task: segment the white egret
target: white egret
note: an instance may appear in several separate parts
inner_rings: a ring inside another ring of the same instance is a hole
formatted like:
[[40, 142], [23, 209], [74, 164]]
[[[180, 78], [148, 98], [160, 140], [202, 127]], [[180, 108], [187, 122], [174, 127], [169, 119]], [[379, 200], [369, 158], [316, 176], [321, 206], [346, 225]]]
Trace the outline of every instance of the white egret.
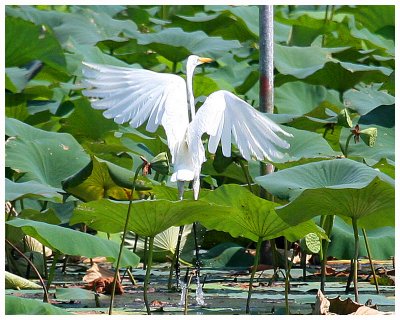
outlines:
[[[201, 166], [206, 160], [202, 137], [205, 132], [209, 135], [208, 149], [210, 153], [215, 153], [220, 142], [223, 155], [227, 157], [231, 157], [231, 144], [233, 139], [243, 157], [247, 160], [254, 158], [258, 160], [281, 158], [282, 154], [278, 147], [283, 148], [288, 148], [290, 144], [277, 135], [292, 136], [283, 130], [279, 126], [256, 110], [252, 106], [228, 91], [220, 90], [210, 94], [196, 114], [192, 85], [193, 74], [196, 66], [213, 60], [192, 55], [187, 58], [186, 71], [186, 82], [178, 75], [152, 72], [148, 70], [120, 67], [83, 62], [84, 85], [86, 89], [83, 94], [93, 99], [90, 103], [94, 109], [105, 110], [103, 114], [106, 118], [112, 118], [115, 122], [120, 124], [128, 122], [132, 127], [137, 128], [147, 120], [146, 130], [154, 133], [160, 124], [165, 130], [171, 155], [171, 162], [174, 167], [171, 182], [177, 182], [180, 199], [183, 199], [184, 185], [185, 181], [193, 181], [194, 200], [197, 200], [199, 195]], [[200, 285], [198, 301], [201, 305], [202, 294]], [[190, 122], [189, 117], [188, 107], [190, 111]]]

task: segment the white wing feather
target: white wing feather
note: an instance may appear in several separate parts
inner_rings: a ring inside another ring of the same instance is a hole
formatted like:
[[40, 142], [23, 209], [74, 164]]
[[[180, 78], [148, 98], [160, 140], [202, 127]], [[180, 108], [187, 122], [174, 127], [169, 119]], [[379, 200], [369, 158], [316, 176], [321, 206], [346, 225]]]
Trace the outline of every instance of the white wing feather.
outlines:
[[183, 139], [189, 122], [188, 115], [186, 84], [182, 78], [176, 75], [157, 73], [149, 70], [126, 68], [82, 62], [84, 66], [83, 71], [84, 78], [83, 83], [86, 89], [82, 93], [88, 97], [94, 98], [91, 103], [93, 108], [105, 110], [103, 114], [106, 118], [113, 118], [115, 122], [121, 124], [127, 122], [136, 129], [147, 120], [146, 130], [154, 132], [161, 123], [167, 135], [168, 144], [173, 158], [178, 144]]
[[188, 131], [189, 148], [192, 156], [202, 161], [200, 164], [205, 161], [204, 150], [202, 145], [201, 136], [205, 133], [210, 135], [208, 146], [209, 152], [215, 153], [219, 143], [221, 141], [223, 155], [227, 157], [231, 156], [231, 149], [232, 137], [240, 152], [245, 159], [249, 160], [253, 157], [259, 160], [277, 158], [281, 158], [284, 154], [277, 148], [289, 148], [290, 144], [276, 134], [280, 133], [286, 136], [293, 136], [283, 130], [276, 124], [264, 116], [250, 105], [230, 92], [224, 90], [220, 90], [213, 93], [208, 97], [197, 113], [194, 120], [190, 123]]

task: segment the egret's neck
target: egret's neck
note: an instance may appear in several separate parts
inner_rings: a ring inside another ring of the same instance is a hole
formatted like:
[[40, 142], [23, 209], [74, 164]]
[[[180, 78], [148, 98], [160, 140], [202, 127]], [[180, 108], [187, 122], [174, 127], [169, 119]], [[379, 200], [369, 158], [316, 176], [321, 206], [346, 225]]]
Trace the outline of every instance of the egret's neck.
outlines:
[[187, 68], [187, 79], [186, 77], [187, 85], [187, 91], [188, 101], [190, 108], [190, 120], [191, 122], [194, 118], [195, 114], [195, 108], [193, 90], [192, 84], [193, 78], [194, 68]]

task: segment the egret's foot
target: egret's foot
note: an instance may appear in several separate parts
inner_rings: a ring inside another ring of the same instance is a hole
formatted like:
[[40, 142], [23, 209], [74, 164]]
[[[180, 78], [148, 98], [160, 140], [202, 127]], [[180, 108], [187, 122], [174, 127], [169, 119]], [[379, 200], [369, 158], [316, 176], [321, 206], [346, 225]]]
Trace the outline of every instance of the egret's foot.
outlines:
[[201, 283], [199, 282], [197, 283], [196, 292], [196, 301], [199, 306], [204, 306], [205, 304], [204, 300], [204, 296]]
[[180, 282], [181, 293], [180, 302], [178, 304], [179, 306], [183, 306], [185, 305], [185, 301], [187, 292], [187, 284], [185, 282], [181, 281]]

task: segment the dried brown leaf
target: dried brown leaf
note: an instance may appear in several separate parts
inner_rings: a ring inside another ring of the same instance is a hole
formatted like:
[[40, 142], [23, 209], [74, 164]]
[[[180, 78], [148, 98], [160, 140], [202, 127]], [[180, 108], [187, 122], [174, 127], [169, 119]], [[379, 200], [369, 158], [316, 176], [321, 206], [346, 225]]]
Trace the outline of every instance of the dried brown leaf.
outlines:
[[89, 283], [90, 283], [97, 279], [102, 277], [105, 278], [114, 277], [114, 272], [111, 271], [100, 266], [95, 263], [94, 263], [91, 268], [90, 268], [86, 271], [86, 275], [83, 277], [83, 281]]

